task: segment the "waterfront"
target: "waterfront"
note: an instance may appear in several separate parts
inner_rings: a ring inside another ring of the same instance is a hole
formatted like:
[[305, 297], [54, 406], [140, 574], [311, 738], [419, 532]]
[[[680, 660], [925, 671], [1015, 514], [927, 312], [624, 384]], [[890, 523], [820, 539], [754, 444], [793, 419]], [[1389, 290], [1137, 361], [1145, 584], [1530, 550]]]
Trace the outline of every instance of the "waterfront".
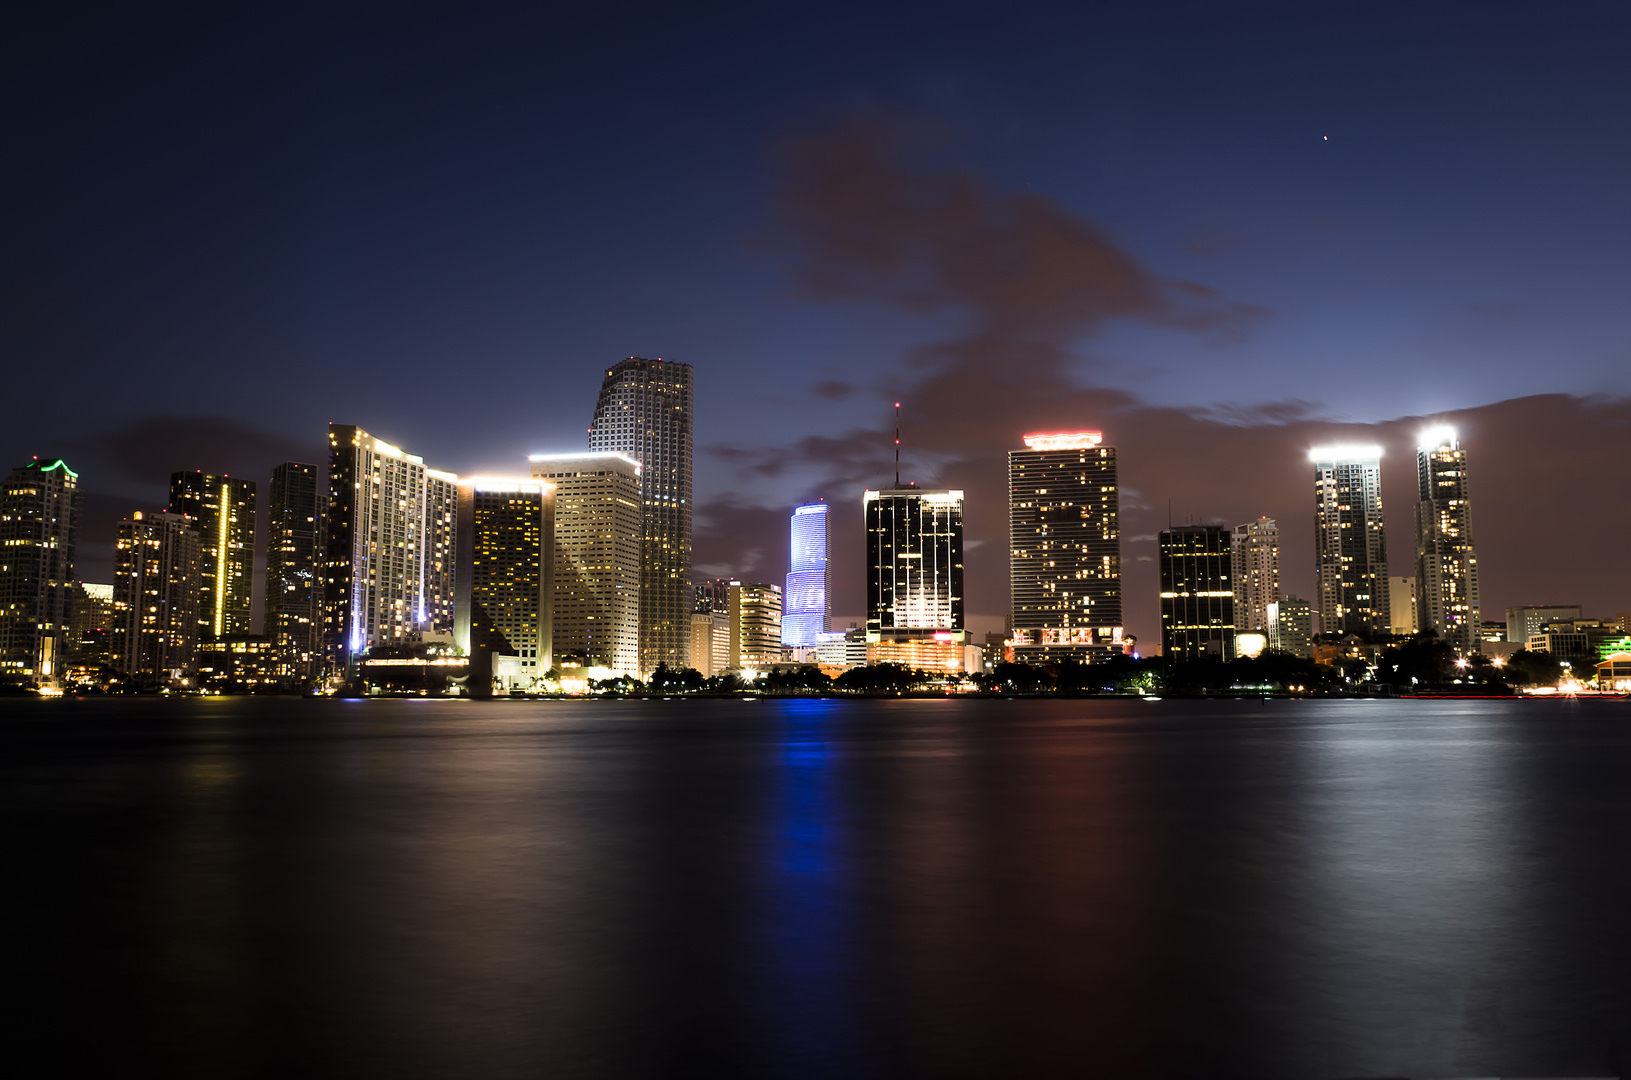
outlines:
[[235, 700], [0, 701], [0, 773], [15, 1046], [77, 1069], [161, 1075], [1090, 1075], [1147, 1076], [1616, 1075], [1631, 1072], [1631, 785], [1631, 707], [1616, 701], [591, 701], [573, 702]]

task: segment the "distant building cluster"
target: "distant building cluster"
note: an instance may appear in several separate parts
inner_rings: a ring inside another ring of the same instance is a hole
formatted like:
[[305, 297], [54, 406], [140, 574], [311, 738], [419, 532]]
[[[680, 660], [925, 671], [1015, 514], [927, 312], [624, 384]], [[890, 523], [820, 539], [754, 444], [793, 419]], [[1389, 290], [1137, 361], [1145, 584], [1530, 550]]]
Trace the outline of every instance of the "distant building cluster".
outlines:
[[[1028, 433], [1008, 456], [1009, 626], [976, 645], [965, 624], [964, 491], [901, 483], [862, 492], [865, 621], [833, 628], [830, 505], [816, 501], [791, 512], [786, 576], [778, 581], [692, 580], [693, 378], [690, 365], [634, 356], [605, 370], [585, 449], [534, 454], [514, 475], [458, 477], [353, 425], [330, 424], [326, 463], [284, 461], [270, 470], [262, 626], [252, 627], [258, 490], [255, 481], [198, 471], [174, 472], [165, 509], [133, 512], [116, 527], [113, 583], [84, 583], [73, 578], [82, 500], [79, 477], [62, 459], [37, 459], [11, 471], [0, 494], [0, 681], [55, 688], [92, 683], [135, 689], [198, 687], [296, 690], [453, 689], [477, 696], [693, 670], [704, 680], [810, 663], [831, 670], [886, 663], [947, 674], [988, 669], [998, 662], [1091, 664], [1138, 653], [1124, 625], [1117, 451], [1096, 431]], [[1279, 653], [1337, 661], [1345, 650], [1429, 632], [1459, 657], [1545, 651], [1583, 672], [1618, 647], [1631, 649], [1631, 617], [1587, 619], [1577, 604], [1510, 608], [1503, 623], [1482, 621], [1466, 453], [1448, 427], [1425, 430], [1417, 448], [1413, 554], [1390, 576], [1377, 445], [1338, 445], [1312, 449], [1316, 586], [1310, 600], [1281, 591], [1279, 523], [1265, 516], [1236, 525], [1174, 524], [1158, 534], [1160, 653], [1173, 662]]]

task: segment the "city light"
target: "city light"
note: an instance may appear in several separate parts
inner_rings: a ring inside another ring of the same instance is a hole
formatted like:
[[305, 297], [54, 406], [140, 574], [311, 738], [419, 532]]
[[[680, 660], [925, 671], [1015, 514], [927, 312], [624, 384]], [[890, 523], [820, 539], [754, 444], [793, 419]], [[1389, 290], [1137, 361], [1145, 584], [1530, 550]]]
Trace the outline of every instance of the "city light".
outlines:
[[1375, 444], [1335, 444], [1311, 448], [1308, 453], [1308, 461], [1313, 462], [1348, 462], [1378, 459], [1383, 456], [1383, 447]]
[[1457, 443], [1457, 436], [1456, 429], [1447, 425], [1434, 425], [1425, 429], [1419, 434], [1417, 445], [1419, 450], [1425, 450], [1429, 451], [1447, 446], [1453, 449]]
[[1027, 447], [1034, 450], [1055, 450], [1090, 449], [1102, 444], [1103, 432], [1093, 431], [1070, 433], [1038, 433], [1023, 435], [1023, 441]]

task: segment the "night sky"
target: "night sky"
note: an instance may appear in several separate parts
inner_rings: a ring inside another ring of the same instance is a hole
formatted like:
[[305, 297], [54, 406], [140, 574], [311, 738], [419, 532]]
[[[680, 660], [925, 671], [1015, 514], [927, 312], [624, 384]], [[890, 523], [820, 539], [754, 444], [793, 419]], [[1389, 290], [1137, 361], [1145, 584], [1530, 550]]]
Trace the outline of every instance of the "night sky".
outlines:
[[7, 387], [0, 465], [64, 455], [89, 489], [79, 576], [110, 582], [114, 521], [162, 505], [171, 470], [202, 468], [266, 481], [278, 460], [322, 460], [326, 422], [355, 423], [446, 470], [521, 472], [527, 453], [582, 449], [603, 367], [631, 354], [685, 361], [696, 367], [697, 572], [781, 580], [791, 507], [818, 496], [834, 504], [836, 616], [861, 615], [860, 493], [891, 478], [891, 404], [903, 402], [905, 479], [966, 488], [970, 629], [998, 629], [1007, 604], [1005, 454], [1027, 430], [1100, 429], [1121, 454], [1128, 629], [1158, 637], [1154, 533], [1168, 521], [1281, 520], [1284, 587], [1312, 594], [1312, 442], [1381, 441], [1392, 572], [1409, 573], [1414, 435], [1426, 417], [1458, 424], [1468, 453], [1486, 619], [1518, 603], [1582, 603], [1592, 615], [1631, 609], [1628, 488], [1631, 258], [1631, 12], [1624, 5], [1110, 4], [650, 5], [160, 7], [37, 5], [0, 35], [6, 142], [0, 333]]

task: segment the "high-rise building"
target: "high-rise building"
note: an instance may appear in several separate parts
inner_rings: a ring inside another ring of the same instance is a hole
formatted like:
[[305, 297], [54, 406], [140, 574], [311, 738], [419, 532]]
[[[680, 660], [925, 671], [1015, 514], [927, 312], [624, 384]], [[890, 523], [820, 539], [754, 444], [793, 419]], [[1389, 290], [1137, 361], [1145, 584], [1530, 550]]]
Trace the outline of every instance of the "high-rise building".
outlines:
[[96, 669], [111, 664], [110, 645], [113, 627], [113, 585], [75, 581], [71, 596], [67, 660], [70, 665]]
[[55, 682], [66, 660], [75, 555], [82, 497], [77, 476], [61, 459], [35, 460], [10, 472], [0, 490], [0, 682]]
[[1416, 529], [1418, 618], [1421, 629], [1435, 631], [1440, 639], [1464, 656], [1476, 650], [1481, 622], [1477, 563], [1470, 521], [1470, 506], [1466, 456], [1452, 428], [1438, 425], [1423, 432], [1417, 448], [1418, 500], [1415, 511]]
[[1322, 633], [1356, 634], [1365, 637], [1388, 632], [1391, 617], [1382, 501], [1380, 494], [1380, 445], [1339, 445], [1313, 448], [1308, 456], [1316, 471], [1316, 609]]
[[115, 559], [114, 608], [114, 632], [110, 650], [115, 668], [141, 686], [188, 678], [194, 668], [201, 625], [198, 616], [202, 586], [202, 540], [191, 519], [183, 515], [167, 513], [145, 514], [138, 511], [118, 525]]
[[828, 629], [830, 617], [831, 571], [828, 555], [829, 539], [829, 507], [823, 502], [797, 507], [791, 519], [790, 570], [787, 576], [781, 625], [782, 644], [787, 647], [809, 649], [817, 644], [819, 634]]
[[1525, 605], [1506, 609], [1507, 642], [1525, 644], [1533, 637], [1544, 632], [1549, 625], [1564, 623], [1570, 624], [1582, 618], [1582, 609], [1580, 605]]
[[429, 635], [451, 635], [453, 627], [454, 544], [457, 476], [425, 467], [423, 458], [408, 454], [354, 426], [331, 424], [325, 566], [324, 644], [331, 668], [349, 672], [363, 653], [376, 646], [411, 644]]
[[1008, 452], [1011, 605], [1011, 638], [1016, 661], [1036, 663], [1065, 658], [1091, 662], [1121, 651], [1122, 625], [1117, 458], [1115, 448], [1103, 446], [1101, 432], [1025, 434], [1026, 449]]
[[171, 475], [168, 513], [187, 516], [200, 538], [202, 586], [198, 614], [201, 636], [208, 638], [250, 633], [256, 517], [256, 486], [253, 481], [184, 470]]
[[1309, 602], [1287, 593], [1279, 602], [1270, 605], [1269, 648], [1275, 651], [1288, 653], [1305, 658], [1312, 658], [1312, 609]]
[[1392, 634], [1398, 636], [1412, 636], [1420, 630], [1420, 624], [1417, 609], [1417, 597], [1416, 592], [1417, 580], [1416, 576], [1390, 576], [1388, 593], [1390, 614], [1389, 629]]
[[531, 476], [555, 484], [553, 632], [552, 654], [555, 664], [607, 669], [623, 676], [640, 674], [641, 502], [641, 465], [623, 453], [532, 455]]
[[1279, 572], [1279, 536], [1276, 522], [1264, 515], [1254, 521], [1237, 525], [1232, 534], [1232, 571], [1234, 594], [1234, 610], [1237, 631], [1248, 632], [1267, 631], [1269, 627], [1268, 606], [1280, 599]]
[[268, 538], [263, 630], [273, 646], [277, 679], [301, 684], [318, 676], [322, 661], [322, 587], [327, 499], [315, 465], [289, 461], [274, 467], [269, 488]]
[[863, 507], [866, 530], [867, 585], [867, 638], [869, 643], [926, 638], [960, 642], [967, 640], [964, 625], [963, 490], [905, 488], [865, 491]]
[[1235, 656], [1234, 590], [1232, 580], [1232, 531], [1219, 525], [1174, 526], [1159, 534], [1159, 562], [1163, 656], [1182, 661], [1208, 656], [1232, 660]]
[[730, 578], [720, 578], [698, 582], [693, 587], [691, 666], [707, 678], [722, 674], [732, 666], [730, 604]]
[[495, 679], [507, 689], [529, 687], [549, 672], [552, 665], [554, 577], [554, 484], [544, 480], [477, 477], [462, 480], [458, 487], [455, 644], [470, 659], [470, 685], [473, 695], [485, 697]]
[[731, 666], [737, 668], [759, 668], [779, 662], [781, 658], [781, 638], [782, 598], [781, 587], [773, 584], [732, 581], [730, 585], [730, 640]]
[[688, 666], [692, 534], [693, 420], [693, 373], [690, 364], [631, 357], [606, 370], [589, 435], [591, 452], [622, 454], [641, 464], [640, 671], [648, 675], [660, 662], [675, 670]]

